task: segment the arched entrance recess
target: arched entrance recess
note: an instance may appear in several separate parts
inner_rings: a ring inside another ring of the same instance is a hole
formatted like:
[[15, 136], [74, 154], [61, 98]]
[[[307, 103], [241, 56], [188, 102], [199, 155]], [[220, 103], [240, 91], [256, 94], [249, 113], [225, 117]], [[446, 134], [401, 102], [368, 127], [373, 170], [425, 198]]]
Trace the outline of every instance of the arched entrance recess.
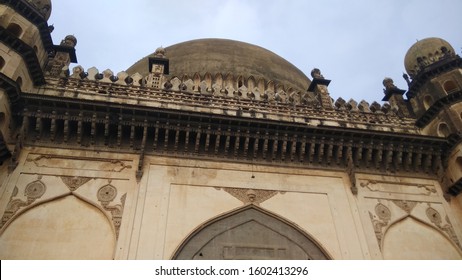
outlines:
[[225, 214], [209, 221], [197, 229], [182, 243], [173, 256], [173, 259], [213, 259], [217, 260], [224, 259], [282, 259], [329, 259], [328, 254], [307, 234], [289, 222], [268, 211], [261, 208], [255, 205], [248, 205]]

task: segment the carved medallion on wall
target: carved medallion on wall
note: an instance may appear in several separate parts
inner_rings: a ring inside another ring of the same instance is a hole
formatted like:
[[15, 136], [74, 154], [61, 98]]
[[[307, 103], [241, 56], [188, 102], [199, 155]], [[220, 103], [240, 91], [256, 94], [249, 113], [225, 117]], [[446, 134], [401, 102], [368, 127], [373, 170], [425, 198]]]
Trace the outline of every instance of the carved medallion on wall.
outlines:
[[117, 189], [113, 186], [110, 184], [106, 184], [108, 185], [105, 185], [98, 190], [97, 195], [98, 200], [104, 205], [106, 205], [108, 204], [116, 198], [117, 194]]
[[93, 178], [88, 177], [68, 176], [60, 176], [60, 177], [64, 184], [68, 187], [71, 192], [76, 190], [83, 185], [92, 179]]
[[221, 188], [225, 191], [241, 201], [245, 204], [254, 204], [258, 205], [263, 202], [269, 199], [279, 193], [279, 191], [267, 190], [254, 189], [238, 188]]
[[109, 205], [117, 196], [117, 190], [115, 186], [111, 185], [110, 180], [109, 183], [103, 186], [98, 190], [97, 194], [97, 198], [101, 203], [102, 207], [107, 211], [111, 213], [112, 220], [115, 230], [117, 240], [118, 239], [123, 213], [126, 197], [126, 193], [120, 197], [120, 204]]
[[31, 203], [42, 196], [46, 192], [46, 188], [45, 184], [41, 181], [40, 180], [36, 180], [36, 181], [30, 183], [26, 186], [25, 191], [25, 195], [27, 198], [28, 202], [30, 202], [29, 205]]
[[441, 224], [443, 223], [441, 215], [437, 210], [433, 208], [429, 205], [429, 206], [426, 210], [426, 214], [429, 220], [439, 229], [443, 232], [461, 249], [462, 249], [462, 247], [450, 221], [447, 215], [445, 216], [446, 223], [445, 225]]
[[24, 192], [24, 196], [26, 196], [26, 201], [19, 198], [14, 198], [18, 195], [19, 189], [15, 186], [14, 188], [7, 206], [1, 221], [0, 222], [0, 229], [22, 208], [32, 204], [36, 200], [40, 198], [45, 194], [46, 190], [46, 186], [41, 180], [42, 176], [38, 176], [38, 179], [28, 184], [25, 188]]

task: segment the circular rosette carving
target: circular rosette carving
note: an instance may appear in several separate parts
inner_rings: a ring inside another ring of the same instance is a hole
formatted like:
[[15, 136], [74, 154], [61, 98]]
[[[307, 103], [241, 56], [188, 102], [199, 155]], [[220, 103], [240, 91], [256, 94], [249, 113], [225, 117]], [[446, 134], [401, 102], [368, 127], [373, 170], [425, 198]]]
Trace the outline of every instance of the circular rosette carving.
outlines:
[[441, 225], [442, 221], [442, 220], [441, 216], [437, 210], [431, 207], [429, 207], [428, 209], [427, 207], [426, 214], [427, 216], [431, 222], [438, 226]]
[[391, 218], [391, 213], [390, 211], [384, 204], [380, 203], [378, 204], [377, 204], [375, 208], [375, 212], [380, 219], [384, 221], [389, 221]]
[[97, 195], [98, 200], [102, 202], [103, 203], [108, 203], [112, 201], [116, 198], [117, 194], [117, 189], [113, 186], [109, 184], [102, 187], [98, 190]]
[[25, 195], [26, 195], [28, 199], [33, 200], [40, 198], [46, 191], [46, 187], [44, 183], [39, 180], [38, 180], [28, 184], [25, 189]]

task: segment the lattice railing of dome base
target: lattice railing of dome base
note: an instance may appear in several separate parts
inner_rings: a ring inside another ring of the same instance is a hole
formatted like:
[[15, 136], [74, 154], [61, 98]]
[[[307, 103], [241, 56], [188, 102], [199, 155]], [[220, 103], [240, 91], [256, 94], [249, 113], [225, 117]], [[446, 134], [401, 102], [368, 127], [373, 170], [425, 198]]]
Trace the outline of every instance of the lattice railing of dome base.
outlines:
[[[314, 107], [321, 107], [319, 99], [313, 92], [302, 92], [290, 87], [260, 78], [258, 80], [251, 76], [247, 78], [242, 76], [235, 76], [229, 73], [225, 75], [219, 73], [214, 75], [207, 73], [202, 76], [196, 72], [191, 79], [187, 74], [180, 78], [176, 76], [169, 78], [164, 76], [159, 89], [166, 90], [179, 91], [203, 94], [207, 96], [213, 95], [241, 99], [298, 105], [306, 105]], [[106, 83], [112, 83], [120, 85], [147, 86], [148, 75], [144, 77], [138, 73], [130, 75], [123, 71], [114, 76], [114, 72], [108, 69], [100, 73], [98, 69], [94, 67], [85, 72], [81, 66], [76, 66], [70, 78], [85, 79]], [[364, 99], [358, 104], [355, 100], [351, 99], [347, 102], [340, 97], [333, 103], [336, 109], [379, 113], [394, 113], [399, 114], [398, 108], [392, 108], [387, 102], [383, 106], [374, 101], [370, 106]]]
[[[298, 104], [303, 104], [315, 106], [319, 106], [319, 102], [314, 93], [305, 92], [301, 92], [293, 88], [271, 81], [266, 81], [264, 78], [256, 79], [252, 76], [248, 77], [238, 76], [229, 73], [227, 74], [218, 73], [213, 75], [208, 72], [202, 76], [197, 73], [190, 77], [187, 75], [180, 77], [163, 77], [160, 89], [163, 90], [182, 91], [207, 95], [211, 95], [242, 99], [280, 103]], [[115, 76], [113, 72], [108, 69], [99, 74], [98, 68], [92, 67], [86, 73], [81, 66], [76, 66], [69, 78], [84, 79], [107, 83], [112, 83], [120, 85], [147, 86], [147, 82], [148, 76], [143, 77], [140, 73], [129, 75], [125, 72], [120, 72]]]
[[164, 109], [182, 110], [186, 112], [207, 113], [224, 115], [302, 123], [306, 125], [321, 126], [335, 126], [384, 131], [392, 131], [411, 134], [418, 133], [414, 119], [399, 117], [387, 104], [383, 106], [375, 102], [370, 106], [365, 100], [358, 104], [352, 100], [346, 102], [340, 98], [335, 102], [333, 110], [326, 110], [318, 106], [301, 104], [300, 105], [278, 102], [269, 102], [246, 99], [231, 98], [226, 96], [214, 95], [206, 95], [184, 91], [162, 90], [140, 86], [130, 86], [100, 82], [95, 80], [66, 78], [49, 78], [42, 94], [51, 96], [56, 95], [70, 97], [76, 102], [88, 100], [94, 102], [98, 100], [112, 102], [116, 105], [121, 104], [142, 104], [147, 107], [156, 107]]
[[[267, 81], [262, 78], [256, 80], [253, 76], [247, 77], [218, 73], [214, 75], [207, 73], [202, 76], [197, 73], [190, 77], [187, 75], [180, 77], [175, 76], [170, 78], [163, 76], [160, 89], [165, 90], [180, 91], [242, 99], [299, 105], [306, 105], [316, 107], [320, 107], [320, 103], [318, 98], [313, 92], [302, 92], [295, 89], [273, 81]], [[84, 79], [107, 83], [112, 83], [120, 85], [147, 86], [148, 75], [144, 77], [138, 73], [130, 75], [123, 71], [119, 73], [115, 76], [113, 71], [108, 69], [100, 73], [98, 69], [94, 67], [85, 72], [81, 66], [76, 66], [69, 78]], [[395, 113], [399, 110], [396, 108], [392, 108], [387, 102], [382, 107], [379, 103], [375, 102], [370, 106], [365, 101], [361, 101], [359, 109], [366, 112], [379, 112], [388, 113], [391, 111]], [[334, 104], [339, 109], [358, 110], [358, 102], [351, 99], [347, 102], [340, 97]]]

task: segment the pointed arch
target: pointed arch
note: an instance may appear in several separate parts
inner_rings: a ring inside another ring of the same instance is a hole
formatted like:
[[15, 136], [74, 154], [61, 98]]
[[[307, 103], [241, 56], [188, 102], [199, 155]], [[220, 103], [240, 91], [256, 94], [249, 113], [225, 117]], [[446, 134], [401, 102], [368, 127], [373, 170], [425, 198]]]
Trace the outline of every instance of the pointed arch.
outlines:
[[266, 82], [264, 78], [259, 78], [257, 82], [257, 86], [259, 90], [260, 93], [263, 93], [264, 92], [266, 88], [265, 87]]
[[115, 250], [116, 238], [114, 228], [107, 215], [100, 207], [79, 196], [68, 193], [37, 203], [22, 211], [12, 219], [5, 226], [0, 234], [0, 255], [2, 259], [113, 259]]
[[242, 87], [243, 86], [245, 86], [245, 78], [241, 75], [239, 75], [236, 80], [236, 88], [238, 89]]
[[193, 91], [195, 92], [199, 92], [200, 90], [201, 78], [200, 74], [196, 72], [193, 76], [193, 80], [194, 86]]
[[231, 211], [214, 218], [201, 225], [188, 235], [174, 253], [171, 259], [331, 259], [326, 250], [312, 237], [293, 223], [271, 212], [253, 204], [250, 204]]
[[211, 88], [212, 86], [212, 79], [213, 81], [211, 73], [207, 72], [204, 75], [204, 79], [206, 83], [207, 87]]
[[218, 85], [221, 86], [223, 85], [223, 75], [220, 73], [216, 73], [218, 74], [215, 74], [213, 82]]
[[384, 232], [381, 246], [384, 259], [462, 259], [462, 254], [460, 248], [444, 234], [438, 229], [426, 222], [416, 217], [410, 215], [406, 215], [391, 224]]
[[254, 90], [256, 86], [256, 82], [255, 78], [251, 75], [252, 76], [248, 77], [247, 82], [247, 88], [251, 91], [253, 91]]

